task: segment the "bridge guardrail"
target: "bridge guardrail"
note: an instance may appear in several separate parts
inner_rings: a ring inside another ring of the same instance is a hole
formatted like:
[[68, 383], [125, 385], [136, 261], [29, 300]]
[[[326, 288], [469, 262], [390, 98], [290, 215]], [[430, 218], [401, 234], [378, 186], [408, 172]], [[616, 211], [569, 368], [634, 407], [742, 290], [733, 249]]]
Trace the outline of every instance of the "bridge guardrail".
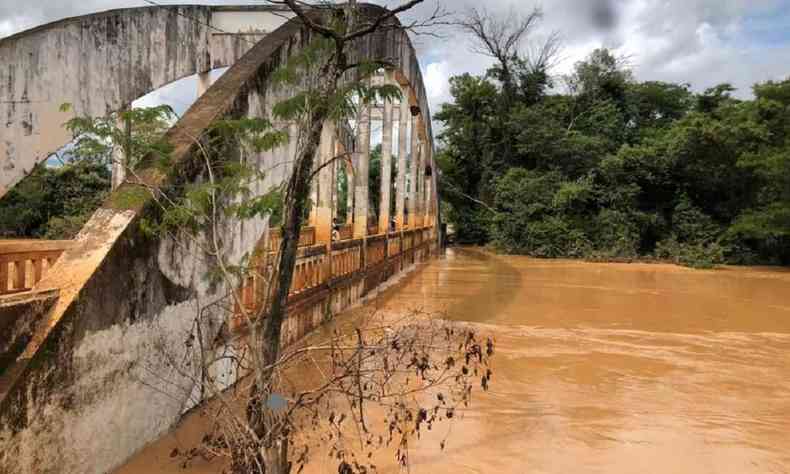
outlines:
[[338, 231], [338, 240], [348, 240], [353, 238], [353, 224], [345, 224], [339, 226]]
[[0, 240], [0, 295], [12, 294], [29, 291], [35, 287], [66, 249], [70, 248], [74, 243], [70, 241], [38, 240]]
[[[316, 231], [315, 227], [309, 226], [305, 226], [301, 229], [298, 247], [306, 247], [315, 245], [316, 239]], [[282, 240], [282, 231], [278, 228], [270, 228], [269, 232], [270, 238], [270, 251], [278, 251]]]
[[[389, 272], [387, 275], [397, 272], [401, 261], [407, 264], [416, 263], [425, 259], [430, 253], [430, 235], [431, 227], [425, 226], [399, 232], [376, 235], [362, 239], [349, 239], [332, 242], [329, 246], [321, 244], [300, 247], [288, 299], [299, 300], [329, 286], [359, 277], [370, 278], [383, 271]], [[239, 290], [239, 299], [247, 311], [252, 312], [260, 308], [267, 279], [272, 273], [273, 261], [269, 258], [275, 253], [267, 252], [264, 260], [254, 264]], [[241, 308], [236, 307], [236, 327], [241, 327]], [[392, 269], [382, 270], [383, 263], [393, 263]]]

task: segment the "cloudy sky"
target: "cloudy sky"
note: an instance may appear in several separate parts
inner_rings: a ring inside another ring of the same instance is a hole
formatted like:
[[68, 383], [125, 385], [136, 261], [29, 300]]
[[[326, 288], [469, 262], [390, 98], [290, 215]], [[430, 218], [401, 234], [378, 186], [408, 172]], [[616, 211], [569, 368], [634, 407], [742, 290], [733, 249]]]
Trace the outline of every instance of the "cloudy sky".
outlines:
[[[515, 15], [528, 13], [536, 4], [544, 10], [544, 19], [533, 35], [538, 38], [557, 30], [563, 39], [562, 61], [555, 72], [561, 74], [596, 47], [606, 46], [630, 57], [637, 78], [641, 80], [659, 80], [690, 83], [696, 91], [723, 82], [729, 82], [738, 87], [738, 96], [749, 97], [751, 84], [768, 79], [782, 79], [790, 76], [790, 0], [476, 0], [443, 0], [444, 8], [459, 14], [469, 5], [483, 6], [494, 13]], [[470, 52], [468, 38], [449, 28], [443, 30], [444, 38], [420, 37], [416, 39], [433, 110], [449, 99], [448, 78], [464, 72], [482, 74], [490, 63], [488, 59]], [[60, 18], [119, 7], [145, 5], [144, 0], [0, 0], [0, 37]], [[160, 3], [197, 3], [230, 4], [257, 3], [253, 1], [184, 1], [160, 0]], [[426, 0], [426, 4], [411, 14], [418, 16], [430, 13], [437, 4], [437, 0]], [[393, 0], [380, 0], [382, 4], [392, 5], [399, 2]]]

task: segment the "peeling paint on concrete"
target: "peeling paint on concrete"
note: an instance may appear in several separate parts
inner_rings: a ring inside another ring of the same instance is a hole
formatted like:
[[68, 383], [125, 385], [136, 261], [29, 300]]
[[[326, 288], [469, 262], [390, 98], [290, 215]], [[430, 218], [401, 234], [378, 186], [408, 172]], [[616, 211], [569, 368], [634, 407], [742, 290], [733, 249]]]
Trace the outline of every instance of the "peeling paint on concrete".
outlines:
[[[257, 11], [237, 12], [224, 8], [216, 13], [222, 27], [238, 27], [233, 33], [245, 31], [242, 35], [220, 33], [212, 27], [214, 8], [207, 6], [174, 6], [122, 9], [59, 21], [0, 40], [0, 171], [0, 198], [34, 167], [72, 139], [63, 124], [73, 116], [102, 116], [117, 110], [150, 92], [186, 76], [233, 64], [270, 30], [282, 24], [286, 20], [262, 8]], [[260, 25], [256, 34], [248, 34], [249, 22], [239, 20], [251, 14]], [[65, 102], [74, 108], [68, 114], [59, 110]]]

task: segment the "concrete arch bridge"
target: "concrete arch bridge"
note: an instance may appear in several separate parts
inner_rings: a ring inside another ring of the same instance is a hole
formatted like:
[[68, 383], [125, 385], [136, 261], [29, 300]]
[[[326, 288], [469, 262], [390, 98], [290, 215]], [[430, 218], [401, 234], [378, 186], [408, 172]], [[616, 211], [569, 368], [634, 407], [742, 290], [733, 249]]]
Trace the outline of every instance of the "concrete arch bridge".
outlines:
[[[175, 348], [182, 360], [189, 355], [184, 342], [193, 332], [195, 315], [200, 310], [211, 337], [233, 333], [233, 311], [224, 310], [231, 294], [241, 293], [244, 305], [256, 305], [258, 284], [252, 276], [230, 285], [207, 283], [208, 257], [163, 237], [150, 237], [139, 226], [150, 199], [135, 183], [123, 182], [93, 216], [73, 242], [0, 241], [0, 473], [99, 473], [108, 472], [173, 426], [183, 413], [200, 401], [193, 379], [173, 370], [157, 347]], [[140, 96], [185, 76], [200, 74], [201, 96], [168, 133], [175, 163], [186, 168], [196, 153], [194, 139], [219, 118], [270, 117], [273, 105], [295, 92], [273, 84], [272, 73], [313, 40], [309, 30], [277, 9], [244, 7], [175, 6], [117, 10], [59, 21], [0, 40], [0, 196], [71, 138], [61, 125], [70, 117], [58, 105], [71, 102], [74, 114], [96, 116], [123, 109]], [[332, 232], [338, 209], [337, 165], [322, 167], [313, 184], [313, 205], [309, 226], [303, 230], [284, 337], [293, 342], [321, 322], [325, 316], [344, 310], [394, 274], [408, 270], [438, 251], [438, 203], [430, 115], [417, 57], [405, 31], [388, 29], [356, 41], [350, 48], [350, 60], [385, 60], [396, 66], [380, 77], [402, 88], [404, 100], [365, 108], [353, 136], [342, 123], [324, 126], [318, 162], [326, 162], [339, 151], [353, 152], [355, 168], [352, 205], [346, 221]], [[221, 225], [224, 257], [233, 264], [257, 249], [266, 251], [279, 237], [264, 217], [242, 221], [227, 218]], [[238, 158], [270, 171], [253, 189], [262, 194], [285, 180], [296, 148], [292, 143], [260, 155], [239, 149]], [[371, 216], [368, 189], [372, 121], [382, 123], [382, 182], [390, 183], [390, 161], [397, 161], [395, 193], [386, 185], [381, 188], [381, 215]], [[151, 390], [151, 373], [166, 377], [173, 391]], [[151, 185], [167, 185], [170, 177], [150, 172], [143, 177]], [[212, 68], [231, 66], [213, 85], [207, 75]], [[382, 13], [381, 7], [367, 5], [365, 12]]]

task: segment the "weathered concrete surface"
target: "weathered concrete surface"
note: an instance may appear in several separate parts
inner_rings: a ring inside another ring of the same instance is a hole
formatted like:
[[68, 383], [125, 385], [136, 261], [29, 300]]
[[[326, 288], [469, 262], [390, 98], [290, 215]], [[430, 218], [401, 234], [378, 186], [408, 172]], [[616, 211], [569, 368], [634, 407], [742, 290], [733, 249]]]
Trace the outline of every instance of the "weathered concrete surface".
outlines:
[[13, 365], [17, 358], [25, 349], [32, 338], [35, 327], [48, 313], [58, 298], [58, 290], [39, 292], [28, 292], [23, 294], [0, 297], [0, 393], [4, 392], [2, 388], [2, 379], [8, 369]]
[[[14, 35], [0, 40], [0, 185], [0, 197], [31, 171], [32, 167], [69, 142], [71, 138], [62, 124], [75, 115], [103, 116], [130, 104], [139, 97], [181, 78], [215, 68], [230, 66], [270, 31], [286, 21], [266, 7], [233, 9], [204, 6], [173, 6], [115, 10], [56, 22]], [[72, 104], [73, 108], [68, 114], [59, 110], [63, 103]], [[240, 35], [222, 33], [221, 29], [230, 33], [246, 32]], [[259, 25], [250, 24], [250, 17]]]
[[[169, 428], [201, 395], [194, 374], [196, 364], [186, 365], [194, 355], [194, 324], [200, 308], [205, 342], [213, 339], [227, 315], [220, 309], [235, 285], [210, 285], [204, 278], [212, 259], [198, 247], [184, 248], [168, 240], [149, 237], [140, 230], [140, 219], [151, 206], [150, 197], [128, 181], [117, 189], [83, 229], [74, 248], [68, 249], [38, 287], [61, 288], [61, 297], [21, 357], [27, 362], [0, 403], [0, 472], [39, 473], [100, 473], [109, 471]], [[273, 105], [294, 92], [270, 85], [270, 74], [311, 39], [295, 20], [281, 27], [255, 46], [209, 89], [166, 136], [174, 146], [173, 161], [179, 168], [178, 179], [198, 179], [192, 157], [196, 138], [214, 121], [223, 117], [268, 116]], [[355, 59], [386, 59], [398, 65], [401, 83], [411, 85], [411, 99], [429, 116], [417, 60], [405, 34], [392, 30], [364, 39], [352, 50]], [[253, 249], [269, 223], [262, 219], [242, 222], [228, 220], [219, 230], [227, 260], [234, 264]], [[285, 178], [294, 150], [294, 144], [261, 155], [238, 155], [269, 173], [255, 190], [262, 193]], [[358, 281], [334, 296], [330, 306], [339, 307], [357, 300], [365, 286]], [[173, 181], [154, 168], [139, 172], [143, 182], [155, 187]], [[321, 311], [310, 313], [314, 320], [319, 319]], [[299, 324], [294, 318], [287, 325]]]

